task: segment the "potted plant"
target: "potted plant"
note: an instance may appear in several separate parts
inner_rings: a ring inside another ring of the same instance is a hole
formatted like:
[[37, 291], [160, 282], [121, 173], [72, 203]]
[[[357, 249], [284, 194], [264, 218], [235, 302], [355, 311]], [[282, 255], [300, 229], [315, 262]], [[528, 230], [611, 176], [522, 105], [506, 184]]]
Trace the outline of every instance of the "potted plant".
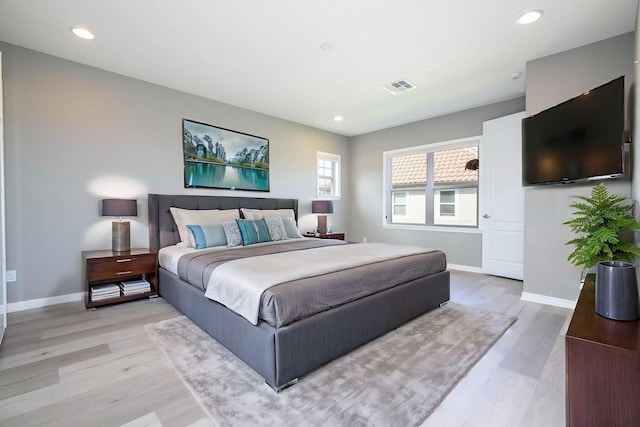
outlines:
[[[634, 203], [625, 203], [627, 198], [609, 193], [608, 189], [601, 183], [592, 188], [590, 197], [576, 196], [579, 200], [569, 206], [575, 209], [573, 218], [565, 222], [578, 236], [565, 244], [576, 246], [568, 258], [572, 264], [583, 267], [581, 279], [586, 270], [597, 266], [596, 277], [596, 312], [611, 318], [640, 316], [640, 309], [635, 268], [630, 262], [640, 255], [640, 248], [633, 243], [623, 239], [624, 235], [640, 229], [640, 224], [631, 215]], [[628, 305], [629, 313], [620, 313], [620, 304]], [[636, 320], [634, 319], [617, 319], [621, 320]]]

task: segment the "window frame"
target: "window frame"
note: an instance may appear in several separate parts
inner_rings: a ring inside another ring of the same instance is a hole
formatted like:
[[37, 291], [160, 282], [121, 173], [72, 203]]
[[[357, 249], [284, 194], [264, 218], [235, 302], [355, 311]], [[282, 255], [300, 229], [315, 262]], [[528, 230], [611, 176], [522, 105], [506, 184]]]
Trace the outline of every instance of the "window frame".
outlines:
[[[480, 172], [476, 185], [462, 184], [446, 184], [433, 186], [433, 177], [428, 179], [424, 188], [425, 192], [434, 195], [436, 191], [472, 187], [477, 188], [476, 210], [477, 210], [476, 226], [462, 225], [440, 225], [434, 224], [433, 203], [429, 213], [428, 209], [425, 224], [392, 223], [392, 191], [403, 191], [409, 188], [393, 189], [391, 180], [392, 170], [392, 159], [396, 157], [440, 151], [469, 147], [477, 147], [479, 157], [481, 153], [481, 135], [421, 145], [386, 151], [383, 152], [383, 191], [382, 224], [383, 228], [392, 229], [421, 230], [472, 233], [481, 233], [479, 213], [480, 201]], [[427, 165], [428, 174], [432, 174], [433, 164]], [[459, 213], [458, 202], [455, 210]]]
[[[341, 156], [336, 154], [318, 151], [317, 153], [316, 166], [316, 194], [318, 198], [329, 199], [341, 199], [341, 181], [340, 177], [341, 173]], [[326, 179], [333, 180], [332, 193], [330, 194], [321, 193], [320, 189], [322, 180]], [[321, 169], [327, 169], [325, 165], [321, 165], [321, 162], [331, 162], [331, 175], [321, 174]]]

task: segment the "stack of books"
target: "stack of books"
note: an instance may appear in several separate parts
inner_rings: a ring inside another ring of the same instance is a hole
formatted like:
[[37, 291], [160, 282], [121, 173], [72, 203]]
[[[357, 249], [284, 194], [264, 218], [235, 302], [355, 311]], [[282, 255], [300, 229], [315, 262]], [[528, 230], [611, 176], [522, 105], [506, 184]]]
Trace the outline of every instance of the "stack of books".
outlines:
[[116, 298], [120, 297], [120, 287], [115, 283], [110, 283], [106, 284], [98, 285], [91, 286], [91, 301], [98, 301], [112, 298]]
[[142, 280], [134, 280], [122, 282], [119, 285], [123, 295], [125, 296], [143, 293], [150, 292], [151, 290], [149, 281]]

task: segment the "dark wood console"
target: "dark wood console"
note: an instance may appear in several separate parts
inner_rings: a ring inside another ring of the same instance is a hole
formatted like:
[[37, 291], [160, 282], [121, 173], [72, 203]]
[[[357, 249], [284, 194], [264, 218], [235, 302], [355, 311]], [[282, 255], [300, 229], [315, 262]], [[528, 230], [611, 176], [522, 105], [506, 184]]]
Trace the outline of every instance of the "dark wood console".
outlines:
[[568, 426], [640, 426], [640, 321], [617, 321], [608, 319], [595, 313], [595, 275], [589, 275], [580, 294], [577, 305], [565, 338], [566, 364], [566, 422]]

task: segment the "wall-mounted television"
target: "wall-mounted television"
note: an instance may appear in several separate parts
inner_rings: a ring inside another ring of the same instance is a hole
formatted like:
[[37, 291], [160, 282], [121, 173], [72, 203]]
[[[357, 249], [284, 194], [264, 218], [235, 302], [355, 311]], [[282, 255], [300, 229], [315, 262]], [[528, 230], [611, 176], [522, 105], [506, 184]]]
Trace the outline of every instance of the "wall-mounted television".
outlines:
[[602, 179], [617, 178], [624, 176], [623, 164], [624, 142], [624, 75], [576, 97], [524, 119], [522, 125], [522, 169], [524, 186], [544, 184], [563, 184]]

